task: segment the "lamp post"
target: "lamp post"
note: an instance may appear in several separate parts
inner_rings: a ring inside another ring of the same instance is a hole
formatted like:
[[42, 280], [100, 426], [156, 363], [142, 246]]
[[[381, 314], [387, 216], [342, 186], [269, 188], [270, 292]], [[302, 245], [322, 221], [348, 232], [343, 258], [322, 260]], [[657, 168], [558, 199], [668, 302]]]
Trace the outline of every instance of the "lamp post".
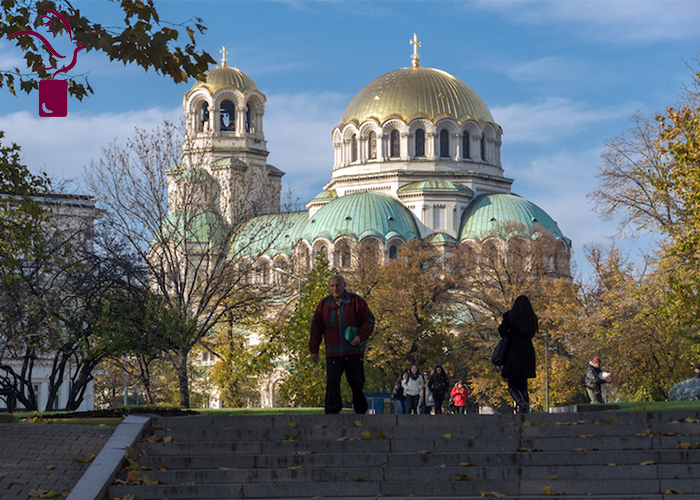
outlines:
[[547, 333], [543, 333], [542, 336], [544, 341], [545, 349], [544, 348], [545, 356], [545, 386], [546, 408], [546, 412], [549, 413], [549, 402], [548, 379], [548, 341], [551, 335]]
[[273, 267], [273, 270], [288, 275], [293, 278], [297, 279], [298, 283], [298, 289], [299, 301], [301, 301], [301, 283], [302, 277], [294, 274], [283, 269], [277, 267]]

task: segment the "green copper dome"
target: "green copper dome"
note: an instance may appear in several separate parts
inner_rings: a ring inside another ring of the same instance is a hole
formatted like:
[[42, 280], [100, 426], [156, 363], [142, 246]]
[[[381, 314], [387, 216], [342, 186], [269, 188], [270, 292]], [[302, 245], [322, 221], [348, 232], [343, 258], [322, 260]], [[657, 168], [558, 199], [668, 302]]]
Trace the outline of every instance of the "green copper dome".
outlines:
[[186, 243], [195, 244], [221, 244], [225, 238], [226, 232], [226, 225], [222, 218], [215, 212], [203, 210], [196, 210], [188, 212], [183, 211], [170, 213], [163, 222], [161, 226], [161, 232], [154, 237], [153, 244], [165, 243], [172, 241], [178, 244]]
[[376, 236], [384, 240], [397, 236], [407, 240], [419, 237], [419, 232], [415, 222], [413, 216], [403, 204], [389, 195], [371, 192], [362, 192], [347, 195], [337, 198], [323, 206], [306, 225], [304, 238], [310, 242], [319, 237], [324, 237], [331, 241], [346, 235], [351, 236], [358, 241], [367, 236]]
[[557, 239], [562, 239], [570, 246], [570, 239], [564, 236], [555, 221], [545, 212], [535, 204], [516, 195], [504, 194], [488, 194], [479, 196], [472, 201], [463, 215], [460, 236], [460, 241], [468, 239], [484, 240], [486, 238], [495, 236], [507, 240], [515, 234], [504, 235], [504, 224], [513, 223], [521, 224], [523, 228], [520, 236], [536, 239], [540, 234], [541, 229], [553, 233]]
[[271, 258], [280, 253], [291, 255], [295, 243], [302, 237], [308, 218], [308, 211], [272, 214], [255, 217], [245, 224], [235, 238], [233, 246], [232, 255], [256, 258], [262, 255], [267, 255]]

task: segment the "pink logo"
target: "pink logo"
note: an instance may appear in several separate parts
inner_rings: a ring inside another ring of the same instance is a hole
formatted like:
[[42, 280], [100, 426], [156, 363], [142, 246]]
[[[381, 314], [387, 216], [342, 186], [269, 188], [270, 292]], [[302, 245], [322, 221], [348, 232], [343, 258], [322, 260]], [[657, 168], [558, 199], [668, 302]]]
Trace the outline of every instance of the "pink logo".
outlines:
[[[67, 82], [63, 80], [54, 80], [56, 75], [68, 71], [74, 67], [77, 61], [77, 53], [81, 50], [87, 48], [82, 43], [73, 41], [71, 28], [65, 17], [56, 11], [45, 9], [51, 15], [42, 15], [47, 21], [41, 25], [48, 27], [48, 31], [55, 36], [58, 34], [59, 22], [62, 24], [68, 34], [70, 42], [75, 46], [72, 59], [69, 64], [63, 66], [55, 71], [50, 80], [43, 80], [39, 82], [39, 116], [44, 117], [67, 117]], [[65, 59], [67, 55], [62, 55], [56, 51], [49, 41], [41, 34], [32, 30], [25, 30], [9, 35], [8, 40], [20, 35], [28, 35], [33, 36], [41, 40], [47, 50], [55, 57], [59, 59]], [[56, 69], [56, 65], [42, 68], [48, 70]]]

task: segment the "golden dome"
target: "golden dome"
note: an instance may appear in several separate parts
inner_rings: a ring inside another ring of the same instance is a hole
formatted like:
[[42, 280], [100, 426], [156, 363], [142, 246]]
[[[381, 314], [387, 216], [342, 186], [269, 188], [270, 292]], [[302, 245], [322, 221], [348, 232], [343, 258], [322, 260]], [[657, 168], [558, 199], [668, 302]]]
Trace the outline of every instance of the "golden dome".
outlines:
[[395, 70], [376, 79], [364, 87], [352, 100], [347, 107], [339, 123], [340, 127], [354, 120], [358, 125], [369, 119], [376, 119], [380, 124], [391, 118], [398, 118], [407, 123], [416, 118], [426, 118], [435, 123], [440, 119], [448, 117], [461, 122], [471, 119], [481, 123], [488, 122], [495, 123], [491, 114], [486, 105], [473, 89], [457, 78], [443, 71], [430, 68], [414, 67]]
[[212, 94], [222, 88], [234, 88], [245, 94], [253, 90], [258, 90], [256, 85], [248, 75], [236, 68], [227, 66], [224, 61], [223, 67], [217, 67], [210, 70], [206, 73], [206, 82], [196, 81], [191, 90], [192, 91], [202, 87], [208, 87]]

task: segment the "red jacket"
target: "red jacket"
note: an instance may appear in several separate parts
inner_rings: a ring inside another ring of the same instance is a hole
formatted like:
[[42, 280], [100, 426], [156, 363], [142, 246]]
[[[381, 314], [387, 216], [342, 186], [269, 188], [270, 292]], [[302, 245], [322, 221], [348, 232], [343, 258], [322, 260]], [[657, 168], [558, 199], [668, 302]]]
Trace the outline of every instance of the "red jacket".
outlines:
[[[322, 339], [325, 343], [325, 352], [327, 357], [337, 357], [355, 354], [364, 354], [366, 342], [373, 332], [374, 326], [374, 317], [365, 300], [355, 294], [346, 291], [341, 301], [343, 308], [339, 307], [331, 295], [321, 300], [317, 307], [312, 320], [309, 344], [309, 349], [312, 354], [318, 354]], [[358, 345], [352, 346], [344, 337], [344, 329], [349, 326], [358, 327], [361, 341]]]
[[468, 390], [464, 385], [461, 389], [456, 385], [452, 388], [451, 395], [454, 399], [454, 406], [458, 407], [461, 406], [466, 406], [466, 400], [468, 397]]

